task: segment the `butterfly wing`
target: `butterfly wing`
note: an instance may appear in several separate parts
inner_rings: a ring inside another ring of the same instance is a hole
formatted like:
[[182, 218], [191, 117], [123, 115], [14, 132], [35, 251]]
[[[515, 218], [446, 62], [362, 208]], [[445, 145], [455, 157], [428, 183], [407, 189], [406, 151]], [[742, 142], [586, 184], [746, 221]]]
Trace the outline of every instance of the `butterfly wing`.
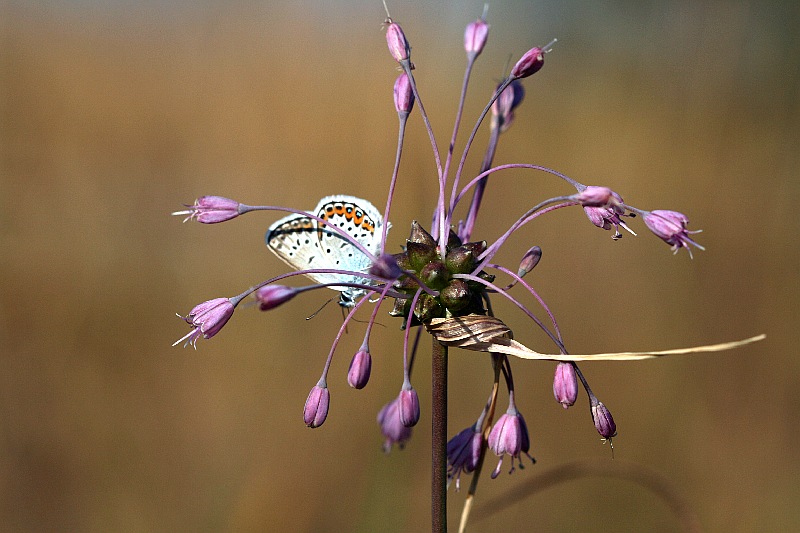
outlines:
[[[267, 245], [279, 258], [296, 270], [317, 269], [337, 269], [355, 271], [366, 271], [371, 263], [369, 257], [342, 236], [325, 226], [334, 224], [351, 236], [374, 255], [380, 253], [380, 243], [382, 227], [382, 217], [371, 203], [351, 196], [339, 195], [322, 198], [313, 212], [326, 223], [321, 223], [307, 216], [292, 214], [277, 221], [269, 229], [266, 236]], [[314, 273], [306, 275], [319, 283], [347, 282], [369, 284], [369, 279], [350, 275], [322, 273]], [[340, 305], [351, 307], [366, 292], [358, 287], [332, 287], [342, 293]]]

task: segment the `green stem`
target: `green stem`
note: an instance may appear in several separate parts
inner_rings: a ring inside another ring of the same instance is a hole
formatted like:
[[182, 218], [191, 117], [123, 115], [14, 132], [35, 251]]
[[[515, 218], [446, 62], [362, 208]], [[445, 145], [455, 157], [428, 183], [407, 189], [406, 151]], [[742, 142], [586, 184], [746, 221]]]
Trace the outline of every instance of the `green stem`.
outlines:
[[447, 533], [447, 459], [446, 453], [447, 439], [447, 385], [448, 349], [434, 338], [432, 346], [432, 454], [432, 533]]

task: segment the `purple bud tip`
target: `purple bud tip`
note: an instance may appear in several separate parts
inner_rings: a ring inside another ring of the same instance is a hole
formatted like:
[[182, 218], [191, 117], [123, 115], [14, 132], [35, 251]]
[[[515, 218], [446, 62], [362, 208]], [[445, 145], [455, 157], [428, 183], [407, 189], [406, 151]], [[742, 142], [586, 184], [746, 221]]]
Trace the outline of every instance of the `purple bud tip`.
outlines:
[[533, 246], [526, 252], [521, 261], [518, 270], [518, 276], [522, 277], [535, 268], [542, 257], [542, 249], [538, 246]]
[[402, 73], [397, 79], [394, 85], [394, 102], [398, 113], [405, 116], [409, 114], [413, 107], [415, 99], [409, 78], [406, 73]]
[[556, 368], [553, 384], [553, 391], [556, 401], [560, 403], [565, 409], [574, 404], [577, 398], [578, 390], [578, 379], [573, 365], [566, 362], [559, 362]]
[[348, 373], [348, 382], [350, 386], [356, 389], [361, 389], [365, 387], [369, 379], [371, 371], [371, 356], [368, 350], [362, 349], [355, 354], [351, 361]]
[[616, 425], [610, 412], [602, 402], [598, 402], [593, 404], [591, 408], [594, 424], [599, 434], [605, 439], [610, 439], [617, 435]]
[[184, 220], [184, 222], [195, 218], [199, 223], [211, 224], [226, 221], [236, 217], [240, 214], [241, 203], [227, 198], [216, 196], [204, 196], [197, 199], [194, 205], [187, 206], [188, 210], [173, 212], [172, 215], [188, 215]]
[[291, 287], [279, 285], [267, 285], [258, 289], [255, 293], [255, 297], [259, 304], [260, 310], [265, 311], [275, 308], [292, 299], [298, 293], [297, 289]]
[[217, 298], [202, 303], [194, 307], [186, 317], [181, 317], [194, 328], [188, 334], [174, 343], [173, 346], [185, 341], [184, 346], [191, 344], [196, 347], [196, 342], [199, 337], [210, 338], [217, 334], [231, 317], [234, 311], [234, 306], [232, 302], [229, 298]]
[[420, 410], [419, 399], [416, 390], [412, 388], [401, 390], [399, 397], [399, 414], [401, 423], [406, 427], [413, 427], [419, 421], [420, 415]]
[[510, 76], [513, 78], [518, 79], [527, 77], [539, 71], [543, 67], [545, 50], [539, 47], [534, 47], [525, 53], [514, 66], [511, 71]]
[[645, 214], [643, 218], [646, 225], [656, 236], [672, 246], [673, 253], [677, 253], [680, 248], [685, 247], [691, 256], [690, 244], [702, 250], [705, 248], [692, 240], [688, 235], [701, 232], [700, 230], [692, 231], [687, 230], [686, 227], [689, 221], [687, 216], [678, 212], [667, 210], [655, 210]]
[[330, 396], [329, 389], [324, 385], [317, 384], [311, 390], [306, 401], [304, 408], [304, 421], [307, 426], [313, 428], [321, 426], [325, 421], [329, 410]]
[[399, 25], [391, 21], [387, 26], [387, 30], [386, 37], [389, 50], [391, 55], [398, 63], [409, 59], [410, 55], [410, 47], [402, 29]]
[[464, 37], [464, 46], [468, 56], [473, 59], [479, 55], [483, 49], [487, 41], [489, 26], [484, 20], [479, 19], [467, 25]]

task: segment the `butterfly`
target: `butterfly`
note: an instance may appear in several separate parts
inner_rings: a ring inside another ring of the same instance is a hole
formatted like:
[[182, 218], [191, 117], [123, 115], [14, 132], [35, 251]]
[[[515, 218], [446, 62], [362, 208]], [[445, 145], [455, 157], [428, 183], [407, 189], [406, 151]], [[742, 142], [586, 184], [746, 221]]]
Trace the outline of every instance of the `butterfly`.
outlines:
[[[275, 222], [268, 230], [265, 238], [267, 246], [277, 257], [296, 270], [315, 269], [337, 269], [365, 272], [371, 265], [371, 259], [339, 234], [312, 218], [298, 214], [292, 214]], [[348, 195], [335, 195], [322, 198], [312, 212], [329, 224], [340, 228], [376, 256], [381, 252], [383, 220], [379, 211], [368, 201]], [[370, 278], [330, 273], [314, 273], [306, 275], [318, 283], [341, 282], [371, 284]], [[342, 307], [351, 307], [368, 292], [363, 288], [330, 286], [341, 293], [339, 303]]]

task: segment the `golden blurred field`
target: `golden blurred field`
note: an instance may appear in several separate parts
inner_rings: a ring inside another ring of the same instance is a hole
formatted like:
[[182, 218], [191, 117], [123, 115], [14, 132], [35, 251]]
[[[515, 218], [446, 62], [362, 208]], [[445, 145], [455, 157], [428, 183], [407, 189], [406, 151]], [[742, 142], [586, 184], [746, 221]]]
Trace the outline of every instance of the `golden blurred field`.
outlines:
[[[345, 379], [350, 356], [359, 347], [361, 330], [353, 327], [341, 345], [331, 375], [332, 406], [326, 425], [312, 432], [301, 423], [302, 402], [317, 379], [341, 317], [333, 306], [306, 322], [328, 294], [310, 293], [269, 314], [242, 308], [219, 335], [192, 350], [169, 347], [188, 330], [175, 315], [208, 298], [232, 295], [285, 269], [263, 244], [263, 232], [277, 216], [259, 212], [216, 227], [182, 223], [168, 214], [203, 194], [217, 194], [253, 203], [312, 208], [322, 195], [347, 192], [383, 205], [394, 156], [397, 125], [391, 98], [396, 69], [385, 48], [380, 2], [69, 2], [0, 2], [0, 529], [6, 531], [424, 531], [429, 528], [429, 358], [423, 349], [414, 375], [424, 412], [407, 449], [384, 456], [374, 415], [402, 385], [401, 337], [396, 320], [382, 318], [372, 342], [373, 376], [366, 390], [351, 390]], [[614, 461], [639, 464], [662, 473], [691, 504], [708, 531], [784, 531], [800, 529], [800, 362], [797, 346], [800, 184], [800, 9], [793, 2], [596, 2], [550, 3], [513, 1], [491, 3], [489, 43], [473, 74], [464, 125], [471, 126], [511, 56], [559, 37], [541, 72], [524, 83], [528, 94], [511, 129], [502, 139], [496, 163], [525, 162], [549, 166], [583, 182], [611, 186], [637, 207], [685, 211], [708, 251], [674, 256], [636, 220], [638, 236], [614, 242], [573, 209], [548, 216], [511, 242], [500, 259], [512, 266], [532, 243], [542, 246], [545, 258], [529, 278], [556, 312], [571, 352], [660, 349], [715, 343], [767, 333], [767, 341], [737, 351], [642, 362], [583, 364], [584, 372], [619, 424]], [[661, 499], [629, 482], [601, 476], [559, 484], [473, 525], [471, 531], [679, 531], [679, 525]], [[514, 362], [519, 407], [528, 422], [537, 466], [482, 482], [476, 506], [533, 482], [548, 469], [580, 459], [615, 465], [591, 424], [585, 396], [567, 412], [551, 399], [552, 363]], [[462, 28], [480, 13], [483, 2], [390, 2], [411, 43], [418, 84], [442, 146], [449, 138], [463, 69]], [[388, 248], [398, 252], [412, 219], [429, 220], [436, 188], [431, 152], [416, 109], [411, 121]], [[546, 197], [570, 193], [560, 182], [521, 170], [492, 180], [476, 236], [493, 240], [525, 209]], [[472, 423], [488, 393], [489, 364], [479, 355], [455, 351], [451, 357], [451, 434]], [[509, 305], [496, 310], [530, 346], [548, 349], [544, 336]], [[464, 493], [450, 496], [450, 524], [455, 528]], [[469, 164], [477, 168], [486, 138], [485, 129]]]

